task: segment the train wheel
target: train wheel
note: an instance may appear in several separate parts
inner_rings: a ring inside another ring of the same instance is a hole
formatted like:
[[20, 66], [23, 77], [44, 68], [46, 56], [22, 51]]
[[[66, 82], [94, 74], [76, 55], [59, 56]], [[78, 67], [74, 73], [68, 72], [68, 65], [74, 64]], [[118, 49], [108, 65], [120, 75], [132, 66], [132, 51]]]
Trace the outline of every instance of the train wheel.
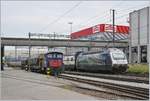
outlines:
[[120, 72], [121, 70], [121, 73], [126, 73], [127, 69], [126, 67], [122, 68], [121, 68]]
[[112, 73], [115, 74], [119, 74], [120, 72], [117, 68], [113, 68]]

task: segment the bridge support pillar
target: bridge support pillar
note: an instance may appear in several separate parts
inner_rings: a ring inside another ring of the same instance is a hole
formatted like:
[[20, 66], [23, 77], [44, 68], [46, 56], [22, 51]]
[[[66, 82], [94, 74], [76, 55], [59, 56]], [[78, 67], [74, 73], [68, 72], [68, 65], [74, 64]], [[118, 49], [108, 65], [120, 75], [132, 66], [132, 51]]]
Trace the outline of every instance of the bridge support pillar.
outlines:
[[1, 71], [5, 70], [4, 69], [4, 59], [3, 61], [4, 53], [4, 46], [1, 46]]
[[138, 47], [137, 52], [138, 52], [137, 57], [138, 55], [137, 59], [137, 63], [141, 63], [141, 48], [139, 44], [138, 46], [137, 49]]
[[92, 50], [91, 49], [91, 47], [87, 47], [88, 51]]

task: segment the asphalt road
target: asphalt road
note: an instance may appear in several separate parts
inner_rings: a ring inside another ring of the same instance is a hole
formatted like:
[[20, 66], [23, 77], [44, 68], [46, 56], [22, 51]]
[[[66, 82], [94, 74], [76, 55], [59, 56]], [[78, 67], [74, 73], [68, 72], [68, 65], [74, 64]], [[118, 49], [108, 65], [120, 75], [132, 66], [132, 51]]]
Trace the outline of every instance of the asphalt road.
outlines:
[[66, 80], [52, 77], [53, 76], [48, 77], [45, 75], [39, 74], [37, 73], [27, 72], [23, 70], [18, 70], [10, 68], [5, 68], [5, 71], [2, 71], [1, 74], [1, 100], [97, 100], [97, 98], [90, 96], [78, 93], [73, 91], [69, 89], [69, 85], [71, 85], [71, 83]]

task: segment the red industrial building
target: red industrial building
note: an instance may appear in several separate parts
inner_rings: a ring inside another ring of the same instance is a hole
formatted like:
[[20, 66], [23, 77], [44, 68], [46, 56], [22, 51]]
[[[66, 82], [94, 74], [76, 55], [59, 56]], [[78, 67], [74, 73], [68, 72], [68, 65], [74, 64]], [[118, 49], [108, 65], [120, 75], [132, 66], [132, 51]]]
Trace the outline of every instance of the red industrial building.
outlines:
[[[113, 26], [110, 24], [99, 24], [97, 25], [96, 25], [92, 27], [81, 30], [77, 32], [71, 33], [71, 39], [81, 39], [85, 40], [86, 39], [95, 40], [110, 41], [113, 39]], [[115, 31], [114, 38], [116, 40], [128, 40], [129, 31], [129, 27], [128, 26], [120, 25], [115, 25], [114, 27]]]

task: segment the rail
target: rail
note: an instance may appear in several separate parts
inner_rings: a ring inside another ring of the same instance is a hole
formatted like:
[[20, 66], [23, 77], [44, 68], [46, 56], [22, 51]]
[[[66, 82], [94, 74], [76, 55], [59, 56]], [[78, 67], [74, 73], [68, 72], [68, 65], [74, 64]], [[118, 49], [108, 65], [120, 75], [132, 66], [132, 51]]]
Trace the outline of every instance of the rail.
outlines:
[[[103, 81], [99, 81], [92, 79], [94, 80], [90, 79], [87, 79], [83, 78], [83, 76], [72, 75], [68, 74], [70, 75], [66, 74], [62, 74], [58, 77], [71, 80], [84, 83], [92, 85], [99, 87], [101, 87], [113, 90], [111, 92], [109, 91], [110, 92], [104, 91], [107, 93], [114, 93], [112, 94], [117, 95], [123, 97], [131, 98], [133, 99], [144, 100], [149, 98], [149, 89], [145, 88], [141, 88], [136, 86], [135, 87], [128, 85], [117, 84], [112, 82], [113, 83], [108, 82], [110, 83]], [[113, 91], [118, 91], [116, 92]]]
[[95, 73], [81, 72], [67, 71], [63, 72], [66, 74], [78, 75], [92, 77], [100, 78], [109, 79], [117, 80], [122, 81], [135, 82], [140, 83], [144, 83], [149, 84], [149, 78], [147, 77], [141, 77], [133, 76], [129, 76], [125, 74], [105, 74]]

